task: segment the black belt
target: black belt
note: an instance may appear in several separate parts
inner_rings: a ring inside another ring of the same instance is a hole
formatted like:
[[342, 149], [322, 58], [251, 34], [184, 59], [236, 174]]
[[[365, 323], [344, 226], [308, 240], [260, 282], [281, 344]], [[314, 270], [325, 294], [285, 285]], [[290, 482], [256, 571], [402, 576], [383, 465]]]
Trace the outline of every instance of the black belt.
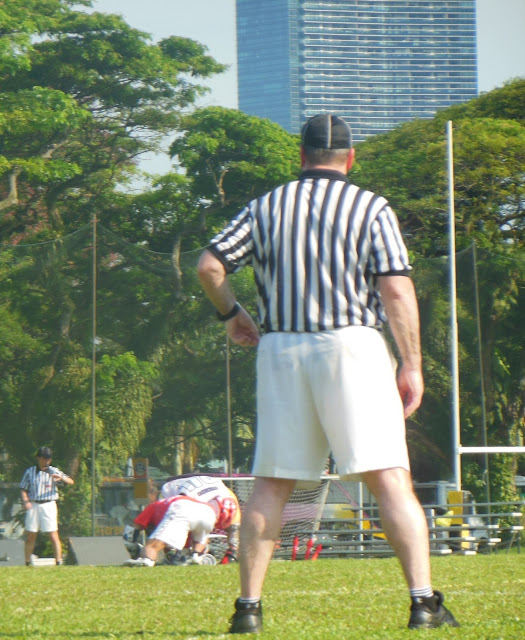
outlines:
[[53, 502], [53, 500], [35, 500], [33, 501], [39, 504], [43, 504], [46, 503]]

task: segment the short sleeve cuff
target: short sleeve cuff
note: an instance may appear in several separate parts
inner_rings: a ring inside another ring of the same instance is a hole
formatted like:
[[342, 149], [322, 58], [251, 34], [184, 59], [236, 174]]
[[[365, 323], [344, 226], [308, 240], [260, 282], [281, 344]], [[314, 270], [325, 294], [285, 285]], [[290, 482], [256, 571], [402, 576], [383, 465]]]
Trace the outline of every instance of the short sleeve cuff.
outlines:
[[214, 255], [221, 263], [224, 267], [227, 273], [234, 273], [235, 267], [230, 263], [227, 260], [216, 247], [215, 245], [211, 244], [206, 247], [208, 251]]
[[386, 272], [378, 273], [376, 273], [376, 276], [405, 276], [410, 277], [411, 275], [412, 269], [411, 267], [406, 269], [400, 270], [390, 270]]

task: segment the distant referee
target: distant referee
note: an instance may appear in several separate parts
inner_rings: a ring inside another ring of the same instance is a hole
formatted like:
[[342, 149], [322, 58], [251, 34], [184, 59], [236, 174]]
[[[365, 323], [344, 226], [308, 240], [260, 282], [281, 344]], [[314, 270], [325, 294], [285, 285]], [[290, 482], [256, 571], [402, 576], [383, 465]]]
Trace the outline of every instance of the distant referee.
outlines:
[[26, 510], [25, 527], [25, 559], [26, 565], [30, 565], [38, 531], [47, 532], [51, 540], [57, 565], [63, 564], [61, 543], [58, 533], [57, 503], [58, 497], [57, 483], [73, 485], [75, 481], [56, 467], [50, 465], [53, 453], [49, 447], [43, 446], [37, 451], [37, 465], [29, 468], [25, 471], [20, 485], [22, 502]]

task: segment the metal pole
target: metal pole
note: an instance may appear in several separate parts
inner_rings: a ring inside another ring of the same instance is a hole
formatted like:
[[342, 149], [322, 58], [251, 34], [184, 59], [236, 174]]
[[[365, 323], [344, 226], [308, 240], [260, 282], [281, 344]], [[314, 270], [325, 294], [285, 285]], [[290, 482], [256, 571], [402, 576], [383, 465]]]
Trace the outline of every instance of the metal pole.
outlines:
[[[474, 286], [475, 302], [478, 350], [478, 356], [480, 376], [480, 386], [481, 402], [482, 418], [483, 440], [483, 447], [488, 447], [487, 430], [487, 421], [486, 410], [485, 391], [484, 372], [482, 342], [480, 313], [479, 292], [479, 286], [477, 266], [477, 252], [475, 242], [473, 242], [473, 266]], [[486, 451], [484, 455], [485, 469], [486, 495], [486, 501], [490, 504], [491, 500], [489, 466], [489, 457]], [[490, 513], [490, 505], [489, 507], [489, 515]]]
[[[364, 521], [364, 510], [363, 505], [364, 501], [363, 492], [363, 483], [361, 480], [358, 484], [358, 499], [359, 503], [358, 514], [358, 519], [360, 532], [358, 538], [361, 543], [363, 542], [364, 538], [362, 531], [363, 531]], [[359, 548], [360, 551], [364, 551], [364, 545], [360, 543]], [[370, 523], [370, 528], [372, 528], [372, 523]]]
[[455, 230], [454, 188], [453, 143], [452, 121], [447, 121], [447, 146], [448, 168], [448, 197], [449, 219], [449, 253], [450, 287], [451, 327], [451, 360], [452, 382], [452, 414], [453, 454], [454, 458], [453, 465], [456, 490], [461, 490], [460, 418], [459, 403], [459, 371], [458, 348], [458, 332], [456, 298], [456, 263]]
[[97, 219], [96, 214], [93, 217], [93, 235], [92, 239], [93, 243], [92, 280], [92, 361], [91, 384], [91, 489], [92, 493], [91, 506], [91, 535], [95, 537], [96, 490], [95, 453], [96, 439], [95, 441], [96, 421], [96, 311], [97, 313], [96, 305], [97, 299], [96, 295], [97, 281]]
[[491, 454], [495, 453], [510, 454], [525, 454], [525, 446], [498, 446], [476, 447], [462, 447], [461, 445], [460, 450], [461, 453], [477, 454], [486, 453]]
[[227, 410], [228, 441], [228, 474], [231, 478], [233, 475], [233, 457], [232, 434], [231, 405], [231, 396], [230, 373], [230, 342], [228, 334], [226, 337], [226, 388]]

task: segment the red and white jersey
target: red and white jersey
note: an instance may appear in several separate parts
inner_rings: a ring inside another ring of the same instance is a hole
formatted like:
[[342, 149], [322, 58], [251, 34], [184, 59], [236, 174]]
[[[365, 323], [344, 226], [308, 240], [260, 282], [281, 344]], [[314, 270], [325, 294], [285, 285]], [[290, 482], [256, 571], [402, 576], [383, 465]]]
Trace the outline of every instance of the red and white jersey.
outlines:
[[141, 528], [145, 529], [149, 527], [157, 527], [164, 517], [169, 507], [173, 501], [172, 499], [161, 499], [163, 500], [156, 501], [147, 505], [144, 509], [134, 520], [134, 524]]
[[230, 496], [229, 491], [225, 484], [219, 478], [207, 476], [193, 476], [189, 477], [174, 479], [164, 484], [161, 489], [161, 493], [162, 497], [166, 498], [180, 495], [184, 495], [200, 501], [207, 503], [216, 498], [221, 498]]
[[220, 529], [226, 529], [231, 525], [240, 522], [240, 510], [238, 501], [235, 495], [219, 478], [207, 476], [192, 476], [190, 477], [175, 479], [164, 484], [161, 489], [161, 495], [166, 498], [177, 496], [185, 496], [208, 504], [214, 509], [217, 519], [216, 527]]
[[[179, 495], [168, 498], [164, 498], [149, 504], [143, 510], [134, 520], [134, 524], [139, 528], [146, 529], [149, 527], [157, 527], [161, 523], [172, 504], [176, 502], [185, 503], [198, 503], [202, 504], [204, 502], [184, 495]], [[216, 507], [214, 502], [209, 505], [215, 513], [217, 523], [222, 514]]]

